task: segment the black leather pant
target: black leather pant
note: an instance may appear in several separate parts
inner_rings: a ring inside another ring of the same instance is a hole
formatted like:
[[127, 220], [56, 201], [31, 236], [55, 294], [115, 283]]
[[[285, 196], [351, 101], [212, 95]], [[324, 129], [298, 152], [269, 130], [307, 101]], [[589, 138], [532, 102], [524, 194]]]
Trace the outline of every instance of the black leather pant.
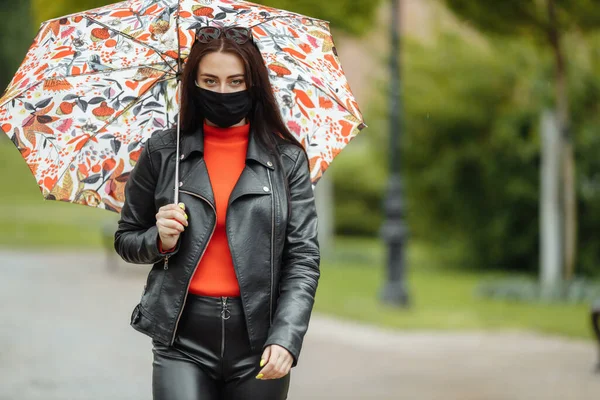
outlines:
[[183, 311], [174, 344], [170, 347], [154, 342], [153, 381], [153, 400], [286, 400], [289, 386], [290, 375], [277, 380], [259, 380], [255, 378], [261, 369], [259, 365], [263, 349], [251, 350], [240, 298], [224, 297], [206, 297], [189, 294]]

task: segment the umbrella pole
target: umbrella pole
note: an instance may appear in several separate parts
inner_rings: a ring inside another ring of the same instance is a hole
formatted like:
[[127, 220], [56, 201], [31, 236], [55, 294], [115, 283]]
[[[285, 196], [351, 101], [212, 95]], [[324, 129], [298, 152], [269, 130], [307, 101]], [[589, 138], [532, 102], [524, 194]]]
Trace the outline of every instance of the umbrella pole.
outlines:
[[179, 174], [180, 152], [180, 137], [181, 115], [181, 81], [182, 80], [178, 79], [178, 83], [177, 92], [179, 96], [179, 102], [180, 106], [177, 118], [177, 124], [176, 131], [177, 129], [176, 152], [175, 168], [174, 191], [174, 203], [177, 204], [179, 203]]

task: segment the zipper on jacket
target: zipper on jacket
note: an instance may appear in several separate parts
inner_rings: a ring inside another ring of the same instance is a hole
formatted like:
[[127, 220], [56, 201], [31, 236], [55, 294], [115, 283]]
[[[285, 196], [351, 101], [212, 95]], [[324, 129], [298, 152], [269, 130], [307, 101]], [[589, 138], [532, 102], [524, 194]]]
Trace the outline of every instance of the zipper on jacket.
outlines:
[[269, 316], [270, 326], [273, 322], [272, 318], [273, 300], [274, 269], [274, 233], [275, 225], [274, 221], [275, 205], [274, 192], [270, 172], [271, 171], [267, 170], [268, 180], [269, 178], [269, 184], [271, 187], [271, 211], [272, 209], [271, 218], [271, 252], [270, 266], [271, 278], [270, 293], [269, 312]]
[[222, 327], [222, 332], [221, 353], [221, 358], [225, 357], [224, 356], [225, 348], [225, 321], [229, 319], [231, 315], [230, 314], [230, 310], [229, 312], [227, 302], [228, 298], [226, 297], [222, 297], [221, 323]]
[[164, 270], [168, 270], [169, 266], [168, 268], [169, 258], [171, 256], [165, 256], [164, 259]]
[[205, 201], [213, 210], [215, 215], [215, 224], [213, 224], [213, 228], [211, 233], [206, 242], [199, 259], [196, 263], [193, 271], [187, 283], [187, 287], [184, 296], [183, 303], [179, 311], [176, 321], [171, 340], [171, 346], [174, 342], [178, 325], [181, 318], [182, 313], [186, 303], [187, 298], [187, 294], [189, 291], [189, 287], [191, 283], [192, 278], [195, 273], [199, 263], [203, 256], [213, 235], [216, 228], [216, 208], [211, 204], [209, 200], [204, 197], [191, 192], [183, 191], [180, 190], [180, 193], [184, 193], [201, 199]]

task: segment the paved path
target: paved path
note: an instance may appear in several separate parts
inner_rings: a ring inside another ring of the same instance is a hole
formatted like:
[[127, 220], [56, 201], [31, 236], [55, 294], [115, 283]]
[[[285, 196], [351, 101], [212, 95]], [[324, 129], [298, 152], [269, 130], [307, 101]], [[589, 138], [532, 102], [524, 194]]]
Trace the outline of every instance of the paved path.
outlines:
[[[4, 251], [0, 255], [0, 400], [150, 400], [151, 353], [149, 340], [129, 327], [128, 318], [140, 295], [147, 268], [122, 264], [116, 271], [108, 273], [99, 254], [22, 254]], [[600, 375], [591, 373], [596, 354], [593, 343], [567, 340], [524, 333], [394, 333], [314, 315], [299, 364], [292, 374], [291, 400], [310, 399], [505, 400], [590, 400], [600, 398]]]

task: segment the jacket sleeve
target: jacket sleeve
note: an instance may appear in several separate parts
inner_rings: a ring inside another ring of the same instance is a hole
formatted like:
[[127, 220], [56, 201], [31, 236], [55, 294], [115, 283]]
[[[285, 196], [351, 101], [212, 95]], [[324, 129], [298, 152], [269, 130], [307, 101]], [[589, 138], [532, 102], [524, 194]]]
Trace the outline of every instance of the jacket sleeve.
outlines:
[[146, 143], [135, 166], [131, 172], [125, 187], [125, 200], [115, 236], [114, 245], [116, 252], [127, 262], [137, 264], [153, 264], [165, 257], [174, 254], [177, 248], [172, 252], [160, 254], [158, 241], [159, 237], [156, 225], [156, 212], [154, 200], [157, 175], [154, 171], [148, 148], [148, 143]]
[[315, 201], [307, 158], [304, 152], [300, 150], [289, 179], [290, 215], [286, 230], [286, 238], [283, 251], [282, 270], [279, 286], [280, 292], [273, 320], [265, 346], [276, 344], [285, 348], [291, 353], [294, 359], [293, 367], [297, 364], [304, 336], [307, 331], [320, 275], [320, 254], [317, 233], [317, 217]]

